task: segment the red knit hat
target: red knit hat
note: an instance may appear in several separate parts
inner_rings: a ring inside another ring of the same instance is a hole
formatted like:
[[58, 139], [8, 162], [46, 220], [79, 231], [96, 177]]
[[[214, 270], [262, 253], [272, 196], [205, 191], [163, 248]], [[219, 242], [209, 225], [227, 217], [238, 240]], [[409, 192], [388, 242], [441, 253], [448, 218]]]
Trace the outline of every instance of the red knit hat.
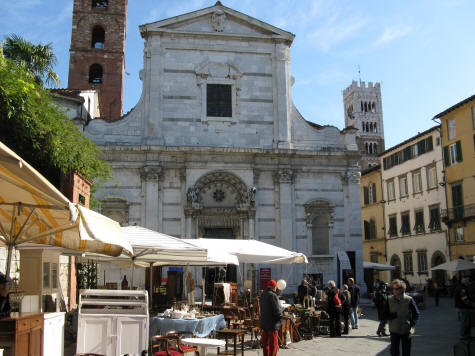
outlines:
[[277, 282], [274, 280], [270, 280], [267, 284], [267, 288], [275, 288], [277, 286]]

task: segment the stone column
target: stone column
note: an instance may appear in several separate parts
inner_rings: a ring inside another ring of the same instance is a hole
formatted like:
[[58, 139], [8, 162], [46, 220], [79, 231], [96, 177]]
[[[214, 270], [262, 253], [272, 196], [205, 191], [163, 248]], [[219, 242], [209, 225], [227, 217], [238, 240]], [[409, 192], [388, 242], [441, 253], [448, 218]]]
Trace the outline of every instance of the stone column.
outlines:
[[274, 183], [279, 185], [279, 192], [280, 210], [279, 221], [281, 240], [281, 247], [289, 250], [293, 250], [293, 242], [294, 238], [293, 233], [293, 212], [292, 185], [294, 177], [294, 172], [290, 169], [280, 169], [274, 176]]
[[159, 180], [162, 175], [162, 167], [158, 166], [143, 166], [140, 170], [144, 194], [144, 202], [145, 208], [144, 215], [144, 223], [145, 227], [155, 231], [159, 231], [160, 226], [159, 225]]

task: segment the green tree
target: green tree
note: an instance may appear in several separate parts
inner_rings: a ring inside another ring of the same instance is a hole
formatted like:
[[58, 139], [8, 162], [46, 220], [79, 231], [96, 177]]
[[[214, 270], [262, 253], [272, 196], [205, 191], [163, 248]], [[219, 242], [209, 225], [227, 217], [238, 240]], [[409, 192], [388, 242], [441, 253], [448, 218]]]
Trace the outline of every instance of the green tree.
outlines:
[[61, 83], [58, 76], [53, 70], [53, 68], [57, 62], [57, 58], [52, 49], [52, 44], [50, 43], [45, 45], [39, 44], [34, 44], [15, 34], [11, 34], [5, 38], [5, 42], [3, 50], [5, 57], [11, 60], [20, 66], [24, 66], [29, 71], [35, 75], [37, 81], [48, 85], [57, 86]]
[[24, 66], [4, 57], [0, 45], [0, 140], [31, 164], [55, 185], [59, 186], [60, 172], [67, 173], [73, 171], [79, 172], [89, 179], [95, 181], [110, 178], [110, 166], [101, 159], [101, 152], [93, 142], [83, 135], [70, 119], [54, 104], [48, 92], [41, 83], [37, 83], [37, 75], [33, 73]]

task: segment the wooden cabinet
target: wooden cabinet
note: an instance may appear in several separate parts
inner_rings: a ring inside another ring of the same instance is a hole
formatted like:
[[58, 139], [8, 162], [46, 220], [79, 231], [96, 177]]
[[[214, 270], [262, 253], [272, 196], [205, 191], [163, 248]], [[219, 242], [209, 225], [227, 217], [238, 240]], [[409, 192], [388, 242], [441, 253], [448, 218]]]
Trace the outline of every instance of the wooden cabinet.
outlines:
[[43, 313], [13, 313], [10, 317], [0, 319], [0, 348], [5, 348], [4, 356], [43, 356], [43, 328], [44, 322], [43, 317]]

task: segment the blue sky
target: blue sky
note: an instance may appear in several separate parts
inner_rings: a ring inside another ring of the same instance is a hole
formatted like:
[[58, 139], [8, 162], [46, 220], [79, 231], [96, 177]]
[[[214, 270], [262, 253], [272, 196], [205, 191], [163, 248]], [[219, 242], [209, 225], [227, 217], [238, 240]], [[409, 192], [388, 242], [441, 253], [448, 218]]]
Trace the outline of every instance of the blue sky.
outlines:
[[[291, 50], [291, 71], [295, 79], [292, 95], [296, 106], [306, 119], [321, 124], [333, 125], [341, 129], [344, 125], [342, 90], [358, 78], [358, 65], [361, 69], [361, 79], [365, 81], [381, 82], [386, 144], [388, 148], [432, 126], [431, 118], [444, 109], [475, 93], [475, 27], [474, 22], [475, 0], [368, 1], [364, 0], [278, 0], [223, 0], [224, 5], [296, 34]], [[73, 0], [18, 0], [14, 1], [0, 0], [0, 35], [16, 33], [33, 42], [52, 43], [58, 58], [56, 70], [61, 79], [63, 88], [67, 86]], [[216, 1], [200, 0], [128, 0], [126, 58], [125, 94], [124, 112], [130, 110], [140, 98], [141, 86], [138, 73], [142, 66], [143, 41], [138, 32], [139, 25], [211, 6]]]

